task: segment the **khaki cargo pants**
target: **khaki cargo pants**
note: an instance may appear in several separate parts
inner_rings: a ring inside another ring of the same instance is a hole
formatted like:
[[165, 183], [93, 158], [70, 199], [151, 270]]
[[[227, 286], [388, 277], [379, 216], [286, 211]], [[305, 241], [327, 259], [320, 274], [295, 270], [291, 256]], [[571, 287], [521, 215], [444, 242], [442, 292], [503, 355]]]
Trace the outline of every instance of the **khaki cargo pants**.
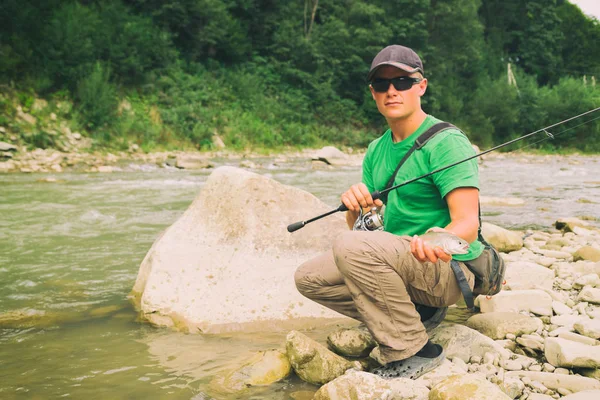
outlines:
[[[456, 303], [462, 295], [449, 263], [439, 261], [435, 263], [417, 261], [410, 251], [410, 237], [396, 235], [381, 231], [348, 231], [334, 241], [333, 249], [301, 265], [295, 273], [295, 282], [300, 293], [312, 300], [340, 313], [364, 323], [380, 346], [381, 356], [386, 363], [407, 358], [415, 354], [427, 343], [428, 336], [413, 303], [436, 307], [448, 306]], [[459, 263], [472, 289], [474, 284], [474, 276], [463, 263]]]

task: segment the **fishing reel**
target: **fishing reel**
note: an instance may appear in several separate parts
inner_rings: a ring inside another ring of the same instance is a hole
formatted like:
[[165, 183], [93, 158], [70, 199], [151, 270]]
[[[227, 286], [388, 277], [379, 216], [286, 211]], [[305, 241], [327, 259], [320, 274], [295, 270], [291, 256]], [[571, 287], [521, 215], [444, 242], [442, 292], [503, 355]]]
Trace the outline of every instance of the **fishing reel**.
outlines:
[[353, 226], [353, 231], [374, 231], [383, 230], [384, 225], [383, 214], [383, 206], [381, 210], [377, 207], [373, 207], [369, 212], [363, 213], [362, 207], [360, 208], [359, 215]]

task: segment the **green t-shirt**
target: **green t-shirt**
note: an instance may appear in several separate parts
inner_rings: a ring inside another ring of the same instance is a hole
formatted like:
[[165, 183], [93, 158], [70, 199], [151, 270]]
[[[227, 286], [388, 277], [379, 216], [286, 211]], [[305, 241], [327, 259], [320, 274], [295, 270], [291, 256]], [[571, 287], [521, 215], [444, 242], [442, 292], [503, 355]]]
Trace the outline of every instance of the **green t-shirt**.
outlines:
[[[453, 167], [389, 192], [384, 215], [384, 230], [397, 235], [422, 235], [431, 227], [446, 227], [451, 221], [448, 206], [444, 198], [450, 191], [460, 187], [474, 187], [479, 189], [478, 168], [477, 161], [474, 159]], [[395, 184], [401, 183], [476, 154], [467, 137], [458, 129], [447, 129], [437, 134], [422, 148], [412, 153], [400, 169], [395, 179]], [[440, 120], [428, 115], [422, 124], [412, 135], [398, 143], [393, 143], [391, 130], [387, 130], [382, 136], [370, 143], [363, 161], [363, 182], [371, 192], [384, 189], [399, 162], [420, 135]], [[457, 260], [462, 261], [477, 258], [483, 250], [483, 244], [477, 240], [471, 244], [467, 254], [452, 256]]]

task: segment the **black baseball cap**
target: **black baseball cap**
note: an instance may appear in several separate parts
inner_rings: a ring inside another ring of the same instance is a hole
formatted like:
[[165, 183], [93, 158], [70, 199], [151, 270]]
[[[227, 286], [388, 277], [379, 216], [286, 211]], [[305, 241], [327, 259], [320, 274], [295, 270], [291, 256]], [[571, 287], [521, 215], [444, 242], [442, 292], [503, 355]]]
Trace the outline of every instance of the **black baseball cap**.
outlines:
[[373, 60], [367, 77], [367, 81], [370, 82], [377, 71], [380, 68], [387, 65], [396, 67], [410, 73], [421, 72], [419, 73], [424, 74], [424, 70], [422, 62], [420, 58], [415, 51], [407, 47], [399, 45], [390, 45], [379, 52]]

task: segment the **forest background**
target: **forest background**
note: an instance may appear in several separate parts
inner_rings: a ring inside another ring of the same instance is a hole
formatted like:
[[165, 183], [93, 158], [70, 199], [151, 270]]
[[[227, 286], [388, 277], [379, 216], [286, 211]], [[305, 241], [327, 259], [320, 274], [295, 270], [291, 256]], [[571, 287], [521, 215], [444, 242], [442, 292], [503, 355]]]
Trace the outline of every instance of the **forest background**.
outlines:
[[[18, 142], [31, 148], [54, 148], [56, 134], [43, 123], [19, 124], [18, 113], [30, 113], [39, 121], [55, 116], [70, 123], [70, 127], [93, 139], [93, 149], [128, 149], [133, 142], [146, 151], [158, 149], [212, 149], [216, 135], [231, 149], [272, 149], [329, 145], [364, 147], [387, 128], [372, 100], [365, 79], [372, 58], [384, 46], [395, 43], [412, 47], [421, 55], [430, 87], [422, 102], [425, 111], [462, 128], [476, 145], [488, 147], [600, 106], [600, 23], [567, 1], [557, 0], [78, 0], [1, 0], [0, 5], [0, 123], [0, 140]], [[535, 145], [545, 150], [600, 152], [600, 120], [577, 128], [583, 119], [552, 132], [558, 137]], [[34, 107], [37, 98], [46, 99], [47, 107]]]

